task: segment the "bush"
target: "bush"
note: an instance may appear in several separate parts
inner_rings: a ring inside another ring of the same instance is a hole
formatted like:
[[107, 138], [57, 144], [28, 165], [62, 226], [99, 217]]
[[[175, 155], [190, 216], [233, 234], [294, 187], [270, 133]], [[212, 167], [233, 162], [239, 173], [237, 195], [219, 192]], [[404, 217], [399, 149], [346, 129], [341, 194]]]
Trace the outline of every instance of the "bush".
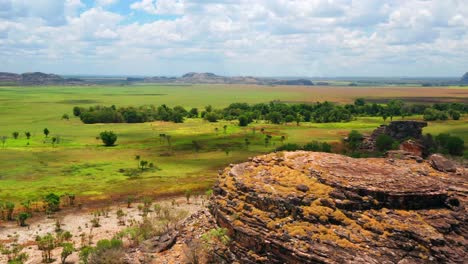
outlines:
[[100, 137], [103, 142], [105, 145], [106, 146], [113, 146], [115, 143], [117, 139], [117, 135], [111, 131], [105, 131], [100, 133]]
[[121, 264], [125, 263], [124, 259], [125, 255], [122, 241], [118, 239], [114, 239], [108, 240], [106, 239], [98, 241], [96, 247], [92, 248], [93, 247], [83, 247], [80, 253], [80, 259], [83, 263], [94, 264]]
[[207, 112], [204, 117], [204, 119], [210, 122], [217, 122], [218, 120], [218, 115], [215, 113], [211, 112]]
[[283, 145], [277, 148], [276, 147], [276, 151], [295, 151], [303, 149], [297, 144], [289, 143], [284, 145]]
[[348, 145], [350, 149], [354, 152], [360, 145], [363, 139], [363, 135], [357, 131], [356, 130], [352, 130], [348, 135]]
[[461, 138], [454, 136], [450, 136], [445, 146], [449, 154], [459, 156], [463, 155], [464, 146], [464, 142]]
[[238, 120], [239, 120], [239, 126], [244, 127], [248, 125], [249, 123], [249, 121], [247, 117], [243, 115], [241, 116], [240, 116]]
[[461, 116], [460, 112], [456, 111], [450, 111], [449, 113], [452, 119], [455, 120], [459, 120]]
[[378, 151], [383, 152], [391, 149], [394, 148], [394, 144], [395, 142], [393, 138], [387, 135], [383, 134], [381, 135], [379, 135], [376, 140], [376, 146]]
[[310, 151], [322, 152], [326, 152], [330, 153], [331, 151], [331, 145], [325, 142], [322, 143], [317, 141], [312, 141], [314, 142], [307, 143], [307, 144], [303, 146], [303, 150]]

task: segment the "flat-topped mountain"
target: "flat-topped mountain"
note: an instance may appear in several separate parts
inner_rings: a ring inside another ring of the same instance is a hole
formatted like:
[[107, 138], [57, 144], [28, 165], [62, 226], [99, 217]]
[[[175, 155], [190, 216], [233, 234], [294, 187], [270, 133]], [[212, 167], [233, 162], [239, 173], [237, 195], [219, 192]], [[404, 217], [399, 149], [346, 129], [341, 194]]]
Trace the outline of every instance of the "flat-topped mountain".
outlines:
[[221, 172], [211, 207], [212, 214], [220, 226], [228, 229], [232, 240], [231, 250], [242, 263], [464, 263], [468, 250], [468, 217], [466, 209], [468, 186], [467, 175], [462, 168], [451, 174], [435, 170], [431, 164], [425, 161], [376, 158], [357, 159], [335, 154], [299, 151], [275, 153], [253, 158], [248, 162], [230, 166]]
[[58, 85], [75, 84], [79, 84], [83, 82], [82, 80], [78, 79], [67, 79], [55, 74], [48, 74], [40, 72], [36, 72], [19, 74], [4, 72], [0, 72], [0, 84], [3, 83], [22, 85]]

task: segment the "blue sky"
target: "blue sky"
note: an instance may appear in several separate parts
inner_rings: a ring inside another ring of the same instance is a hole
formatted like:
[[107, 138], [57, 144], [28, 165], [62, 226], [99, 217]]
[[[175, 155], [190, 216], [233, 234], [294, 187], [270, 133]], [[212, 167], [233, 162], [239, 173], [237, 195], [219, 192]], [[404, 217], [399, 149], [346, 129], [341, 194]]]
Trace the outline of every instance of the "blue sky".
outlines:
[[0, 0], [0, 71], [20, 72], [39, 71], [63, 74], [156, 75], [180, 75], [189, 71], [210, 72], [226, 75], [287, 76], [461, 76], [468, 69], [468, 5], [464, 0], [197, 0]]

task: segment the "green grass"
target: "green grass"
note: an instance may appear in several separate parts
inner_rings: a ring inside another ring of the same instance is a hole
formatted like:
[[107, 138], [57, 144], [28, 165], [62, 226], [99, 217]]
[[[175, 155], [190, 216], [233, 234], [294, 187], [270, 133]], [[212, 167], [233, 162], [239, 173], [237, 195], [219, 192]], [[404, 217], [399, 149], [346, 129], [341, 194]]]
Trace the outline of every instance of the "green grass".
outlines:
[[[303, 123], [299, 127], [295, 125], [276, 125], [257, 123], [245, 128], [238, 127], [236, 121], [228, 122], [208, 123], [199, 119], [189, 119], [183, 124], [157, 122], [138, 124], [102, 124], [84, 125], [75, 116], [69, 120], [61, 120], [61, 116], [66, 113], [72, 116], [72, 107], [76, 105], [87, 106], [98, 104], [124, 106], [137, 106], [147, 104], [192, 107], [201, 107], [210, 104], [216, 107], [223, 107], [234, 102], [258, 103], [279, 99], [286, 101], [304, 101], [304, 97], [311, 102], [319, 100], [312, 91], [303, 88], [297, 89], [283, 87], [199, 85], [193, 86], [142, 85], [115, 87], [102, 86], [82, 87], [0, 87], [0, 136], [8, 136], [5, 147], [0, 149], [0, 200], [22, 201], [28, 199], [37, 199], [50, 192], [62, 193], [71, 192], [76, 194], [79, 199], [116, 199], [127, 194], [150, 195], [165, 195], [183, 192], [188, 189], [205, 190], [212, 186], [217, 176], [217, 171], [230, 163], [244, 161], [247, 157], [269, 152], [281, 144], [280, 139], [282, 135], [288, 136], [286, 142], [303, 144], [315, 140], [332, 142], [339, 141], [352, 129], [367, 133], [382, 123], [381, 118], [360, 118], [348, 123], [331, 123], [327, 124]], [[445, 132], [460, 136], [468, 143], [468, 124], [466, 119], [458, 121], [434, 122], [423, 131], [435, 134]], [[135, 178], [129, 178], [118, 170], [137, 167], [136, 155], [156, 164], [161, 170], [148, 171]], [[104, 130], [111, 130], [118, 134], [117, 146], [106, 148], [95, 137]], [[272, 145], [264, 147], [264, 136], [260, 132], [260, 128], [265, 128], [266, 132], [273, 135]], [[160, 142], [159, 136], [162, 132], [172, 136], [172, 147], [170, 152], [166, 142]], [[198, 154], [191, 147], [194, 139], [202, 144], [202, 149]], [[53, 136], [60, 136], [62, 142], [54, 147], [49, 140]], [[349, 89], [350, 93], [343, 96], [344, 100], [353, 100], [355, 89]], [[20, 131], [20, 138], [16, 140], [10, 137], [13, 131]], [[52, 132], [46, 139], [42, 131], [46, 127]], [[33, 134], [29, 142], [23, 134], [28, 130]], [[243, 142], [247, 136], [251, 143], [248, 150]], [[223, 134], [223, 125], [228, 125], [227, 133]], [[231, 150], [228, 156], [225, 152], [226, 147]], [[252, 127], [256, 127], [256, 134], [252, 133]], [[334, 93], [329, 100], [338, 96]], [[216, 135], [215, 128], [220, 129]], [[174, 155], [167, 156], [168, 151]]]

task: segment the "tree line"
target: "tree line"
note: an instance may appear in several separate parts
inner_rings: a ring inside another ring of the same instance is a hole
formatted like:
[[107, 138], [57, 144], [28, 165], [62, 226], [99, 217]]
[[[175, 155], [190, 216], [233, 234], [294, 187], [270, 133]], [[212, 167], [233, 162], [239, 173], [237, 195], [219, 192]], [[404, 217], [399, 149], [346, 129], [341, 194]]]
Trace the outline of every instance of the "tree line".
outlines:
[[414, 115], [423, 115], [424, 119], [428, 121], [453, 119], [458, 121], [463, 113], [468, 113], [468, 104], [458, 103], [437, 103], [432, 105], [424, 104], [410, 104], [400, 100], [390, 100], [387, 104], [367, 103], [364, 99], [358, 98], [351, 104], [340, 105], [325, 101], [313, 103], [290, 104], [274, 101], [267, 103], [250, 104], [244, 103], [232, 103], [227, 108], [216, 109], [209, 105], [202, 110], [195, 108], [188, 110], [181, 106], [169, 107], [164, 104], [158, 107], [150, 105], [135, 107], [97, 106], [86, 108], [75, 106], [73, 110], [74, 115], [80, 117], [83, 123], [89, 124], [98, 123], [140, 123], [160, 120], [178, 123], [183, 123], [185, 118], [202, 118], [210, 122], [216, 122], [220, 120], [238, 120], [240, 126], [246, 126], [250, 123], [260, 120], [275, 124], [293, 123], [308, 122], [324, 123], [335, 122], [348, 122], [359, 116], [377, 116], [382, 117], [384, 121], [388, 118], [392, 119], [397, 116], [403, 117]]

